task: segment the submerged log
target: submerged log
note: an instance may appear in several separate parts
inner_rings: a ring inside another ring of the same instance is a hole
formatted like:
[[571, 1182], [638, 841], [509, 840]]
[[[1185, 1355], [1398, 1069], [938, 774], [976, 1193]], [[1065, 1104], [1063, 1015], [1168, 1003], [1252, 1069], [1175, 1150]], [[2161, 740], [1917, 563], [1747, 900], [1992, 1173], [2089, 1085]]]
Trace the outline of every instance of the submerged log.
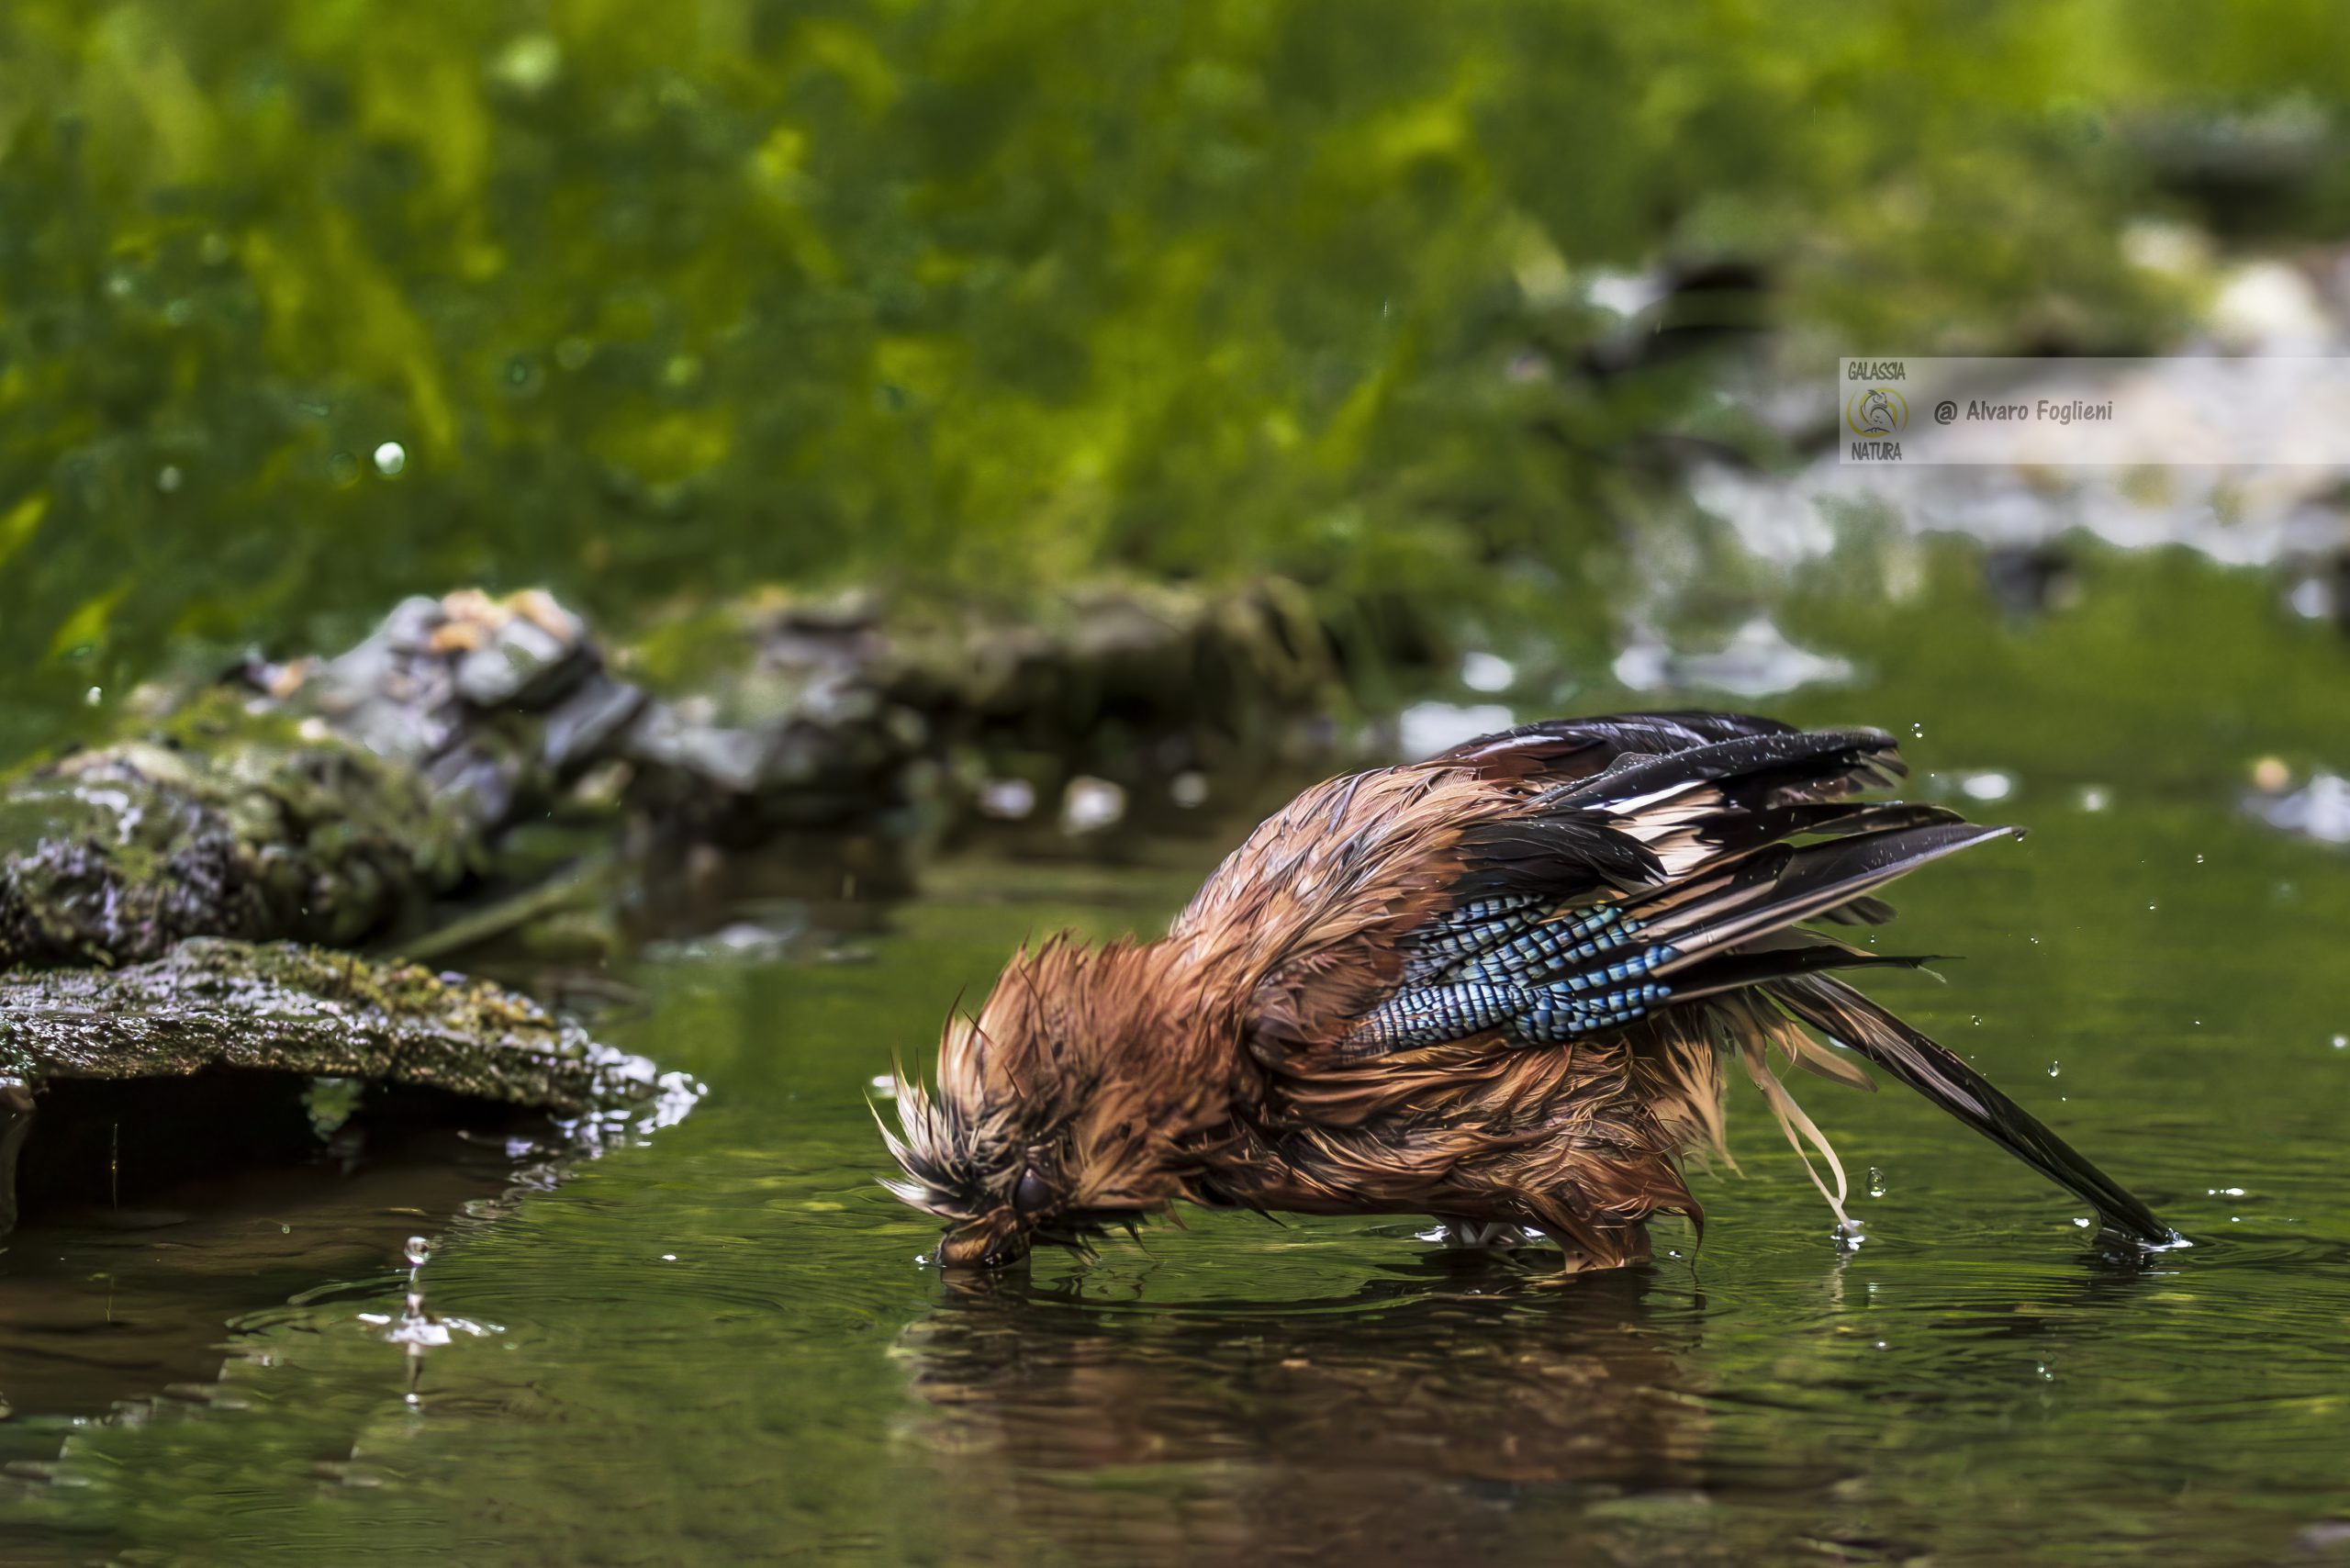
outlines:
[[0, 976], [0, 1233], [14, 1226], [20, 1201], [111, 1198], [218, 1166], [313, 1157], [351, 1141], [369, 1114], [495, 1120], [499, 1112], [533, 1112], [569, 1121], [587, 1137], [608, 1117], [672, 1120], [692, 1103], [693, 1086], [643, 1059], [602, 1046], [524, 997], [487, 982], [308, 947], [196, 938], [154, 961], [115, 970], [81, 969]]

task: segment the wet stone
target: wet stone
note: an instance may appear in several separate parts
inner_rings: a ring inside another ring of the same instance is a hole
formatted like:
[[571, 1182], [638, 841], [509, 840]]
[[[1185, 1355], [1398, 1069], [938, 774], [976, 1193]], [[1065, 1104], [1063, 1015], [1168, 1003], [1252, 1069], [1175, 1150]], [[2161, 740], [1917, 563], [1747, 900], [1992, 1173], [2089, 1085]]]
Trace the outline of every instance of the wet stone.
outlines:
[[544, 745], [545, 759], [557, 769], [567, 771], [604, 757], [615, 739], [644, 709], [647, 698], [640, 689], [616, 681], [599, 673], [590, 677], [547, 715]]
[[457, 663], [453, 684], [458, 696], [477, 707], [489, 708], [536, 699], [543, 700], [553, 688], [575, 678], [580, 671], [569, 662], [577, 644], [567, 645], [554, 633], [525, 618], [514, 617], [495, 630], [488, 644], [467, 652]]

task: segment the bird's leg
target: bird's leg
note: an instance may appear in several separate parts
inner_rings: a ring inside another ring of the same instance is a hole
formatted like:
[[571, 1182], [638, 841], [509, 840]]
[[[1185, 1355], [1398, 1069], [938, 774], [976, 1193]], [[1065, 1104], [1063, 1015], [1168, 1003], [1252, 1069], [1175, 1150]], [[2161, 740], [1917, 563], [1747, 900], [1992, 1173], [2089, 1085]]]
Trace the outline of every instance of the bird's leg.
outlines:
[[1448, 1249], [1512, 1251], [1554, 1245], [1562, 1255], [1561, 1274], [1610, 1270], [1649, 1261], [1653, 1254], [1645, 1223], [1603, 1226], [1582, 1223], [1544, 1226], [1539, 1221], [1458, 1215], [1438, 1215], [1443, 1230], [1438, 1244]]
[[1439, 1216], [1443, 1233], [1439, 1244], [1449, 1249], [1512, 1250], [1533, 1244], [1538, 1238], [1522, 1225], [1504, 1220], [1453, 1216]]

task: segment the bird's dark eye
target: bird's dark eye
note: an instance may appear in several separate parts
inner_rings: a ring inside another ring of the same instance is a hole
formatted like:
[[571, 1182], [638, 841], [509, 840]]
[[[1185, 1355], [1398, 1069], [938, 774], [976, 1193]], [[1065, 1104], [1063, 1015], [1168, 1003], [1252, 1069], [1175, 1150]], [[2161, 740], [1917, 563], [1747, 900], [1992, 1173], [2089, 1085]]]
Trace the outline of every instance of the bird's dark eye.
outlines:
[[1013, 1193], [1013, 1206], [1022, 1215], [1033, 1215], [1046, 1207], [1052, 1199], [1052, 1189], [1043, 1177], [1033, 1167], [1024, 1171]]

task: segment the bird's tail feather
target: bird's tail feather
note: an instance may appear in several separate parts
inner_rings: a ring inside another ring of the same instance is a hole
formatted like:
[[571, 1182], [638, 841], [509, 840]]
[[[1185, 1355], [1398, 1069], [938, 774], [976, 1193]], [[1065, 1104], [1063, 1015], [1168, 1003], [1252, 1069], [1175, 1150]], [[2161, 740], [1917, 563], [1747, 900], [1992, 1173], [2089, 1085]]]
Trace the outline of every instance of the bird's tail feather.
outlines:
[[[1801, 846], [1773, 845], [1625, 902], [1625, 919], [1639, 922], [1639, 940], [1655, 956], [1647, 979], [1668, 987], [1673, 1005], [1740, 992], [1766, 996], [1786, 1014], [1857, 1052], [2093, 1206], [2104, 1228], [2155, 1247], [2177, 1238], [2146, 1206], [1957, 1057], [1824, 970], [1870, 967], [1916, 967], [1930, 959], [1870, 953], [1794, 925], [1842, 908], [1920, 865], [2015, 830], [1889, 815], [1860, 833]], [[1841, 1217], [1842, 1176], [1817, 1130], [1762, 1065], [1759, 1049], [1748, 1051], [1748, 1063], [1792, 1143], [1821, 1148], [1839, 1179], [1830, 1200]], [[1789, 1047], [1790, 1059], [1836, 1077], [1817, 1058]]]
[[1849, 985], [1829, 975], [1793, 975], [1766, 982], [1758, 989], [1796, 1019], [1858, 1053], [2094, 1207], [2103, 1228], [2149, 1246], [2168, 1246], [2179, 1238], [2152, 1211], [1953, 1053], [1907, 1025]]

